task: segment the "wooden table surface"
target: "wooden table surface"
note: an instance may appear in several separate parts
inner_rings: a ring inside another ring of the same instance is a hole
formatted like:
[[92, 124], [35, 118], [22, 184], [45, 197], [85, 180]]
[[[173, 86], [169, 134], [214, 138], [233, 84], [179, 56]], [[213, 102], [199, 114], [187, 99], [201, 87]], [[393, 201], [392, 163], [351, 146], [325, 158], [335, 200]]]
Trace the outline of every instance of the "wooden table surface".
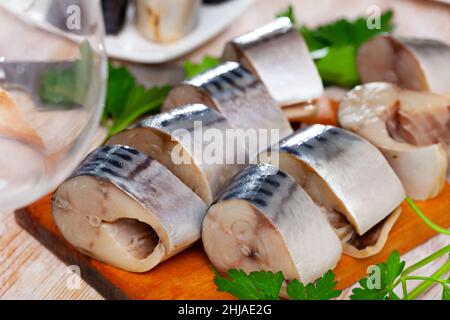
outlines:
[[[250, 30], [271, 20], [276, 13], [286, 8], [290, 2], [295, 6], [299, 21], [312, 26], [329, 21], [341, 16], [352, 18], [365, 13], [368, 5], [379, 5], [381, 9], [392, 7], [396, 13], [395, 20], [397, 27], [396, 32], [400, 35], [438, 38], [446, 42], [450, 41], [450, 6], [429, 1], [342, 0], [256, 0], [254, 5], [225, 31], [208, 43], [189, 55], [189, 59], [198, 59], [205, 54], [219, 55], [226, 40], [234, 36]], [[0, 213], [0, 299], [103, 299], [95, 290], [79, 279], [79, 286], [73, 287], [74, 279], [72, 271], [25, 231], [17, 225], [13, 213]], [[155, 82], [155, 73], [158, 82], [173, 81], [180, 77], [179, 70], [171, 64], [162, 66], [132, 66], [139, 79], [147, 83]], [[401, 257], [409, 265], [450, 243], [449, 236], [439, 235]], [[440, 299], [442, 289], [434, 286], [419, 298], [426, 299]], [[445, 257], [419, 271], [421, 275], [429, 275], [441, 265]], [[351, 287], [344, 292], [340, 298], [348, 298]]]

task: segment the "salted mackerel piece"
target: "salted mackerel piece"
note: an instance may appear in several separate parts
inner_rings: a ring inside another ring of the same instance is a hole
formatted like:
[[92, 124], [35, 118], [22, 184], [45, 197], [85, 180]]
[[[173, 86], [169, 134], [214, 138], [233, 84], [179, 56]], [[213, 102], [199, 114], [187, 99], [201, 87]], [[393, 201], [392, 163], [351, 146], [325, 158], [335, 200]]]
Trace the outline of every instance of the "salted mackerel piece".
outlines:
[[289, 18], [282, 17], [256, 30], [231, 40], [226, 46], [223, 55], [223, 61], [237, 61], [250, 70], [262, 81], [277, 104], [283, 106], [296, 104], [320, 97], [324, 90], [323, 84], [304, 39], [294, 28]]
[[[111, 138], [106, 144], [119, 144], [132, 147], [143, 152], [164, 165], [168, 169], [208, 204], [211, 203], [225, 183], [241, 170], [247, 162], [245, 144], [236, 144], [234, 150], [218, 150], [214, 156], [207, 153], [213, 142], [203, 136], [208, 130], [213, 130], [222, 137], [226, 137], [226, 130], [232, 128], [227, 120], [217, 112], [201, 104], [193, 104], [174, 109], [169, 112], [150, 117]], [[227, 157], [234, 161], [227, 162]]]
[[[181, 105], [196, 103], [201, 103], [216, 110], [226, 117], [233, 127], [239, 129], [262, 129], [266, 130], [275, 129], [279, 131], [279, 139], [286, 137], [293, 132], [292, 128], [280, 108], [276, 105], [264, 86], [261, 82], [246, 69], [235, 62], [227, 62], [187, 81], [186, 81], [172, 89], [167, 98], [162, 111], [167, 111]], [[268, 146], [261, 145], [260, 151], [266, 149]]]
[[122, 146], [106, 146], [98, 149], [88, 156], [69, 179], [59, 187], [53, 198], [52, 211], [54, 219], [63, 236], [82, 253], [119, 268], [134, 272], [146, 272], [165, 260], [185, 249], [200, 238], [202, 221], [207, 209], [203, 201], [160, 163], [134, 149]]
[[[395, 212], [405, 197], [405, 191], [400, 181], [379, 150], [364, 139], [346, 130], [330, 126], [316, 125], [297, 132], [270, 149], [271, 157], [279, 157], [279, 168], [292, 176], [297, 182], [321, 208], [328, 218], [344, 243], [344, 252], [358, 258], [376, 254], [383, 246], [387, 237], [380, 237], [388, 233], [393, 224], [392, 219], [386, 218], [393, 213], [398, 219], [398, 212]], [[371, 238], [360, 239], [366, 235]], [[375, 233], [374, 227], [378, 228]]]
[[213, 265], [222, 273], [232, 269], [241, 269], [247, 272], [265, 270], [275, 272], [282, 271], [287, 280], [298, 279], [305, 283], [312, 282], [329, 270], [334, 268], [341, 256], [342, 248], [340, 241], [325, 217], [307, 194], [296, 182], [293, 178], [269, 165], [252, 165], [239, 174], [225, 190], [221, 197], [209, 210], [203, 224], [202, 238], [205, 250]]
[[367, 139], [380, 149], [401, 180], [408, 196], [416, 200], [425, 200], [438, 196], [444, 187], [450, 154], [450, 98], [428, 92], [420, 92], [400, 89], [396, 86], [388, 83], [370, 83], [356, 88], [348, 93], [342, 101], [338, 115], [340, 125]]
[[396, 84], [402, 88], [421, 91], [429, 91], [440, 94], [450, 95], [450, 46], [440, 41], [428, 39], [401, 38], [388, 35], [380, 35], [372, 39], [362, 46], [358, 53], [357, 62], [360, 75], [363, 83], [376, 82], [388, 82]]

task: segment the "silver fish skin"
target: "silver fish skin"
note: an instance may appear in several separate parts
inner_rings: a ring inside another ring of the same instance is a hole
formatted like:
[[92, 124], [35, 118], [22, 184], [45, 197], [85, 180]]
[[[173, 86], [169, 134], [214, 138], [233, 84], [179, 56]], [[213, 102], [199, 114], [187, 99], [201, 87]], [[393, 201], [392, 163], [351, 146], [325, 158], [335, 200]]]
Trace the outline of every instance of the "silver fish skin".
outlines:
[[[250, 129], [263, 130], [269, 130], [273, 129], [278, 131], [280, 140], [293, 132], [292, 128], [282, 111], [275, 103], [262, 83], [246, 69], [235, 62], [226, 62], [175, 87], [169, 94], [164, 104], [163, 111], [167, 111], [181, 105], [197, 103], [201, 103], [216, 110], [228, 119], [233, 128], [246, 130]], [[269, 147], [262, 145], [260, 151]]]
[[421, 91], [429, 91], [450, 96], [450, 48], [448, 44], [432, 39], [420, 39], [414, 38], [396, 37], [389, 35], [380, 35], [372, 39], [362, 46], [358, 53], [357, 62], [360, 75], [363, 83], [380, 82], [387, 82], [396, 84], [402, 88], [407, 89]]
[[135, 272], [146, 272], [165, 260], [185, 249], [200, 238], [201, 226], [207, 208], [203, 201], [161, 164], [135, 149], [118, 145], [101, 147], [89, 155], [68, 180], [59, 187], [53, 198], [52, 211], [55, 222], [65, 238], [80, 251], [99, 260], [125, 270]]
[[363, 235], [394, 211], [405, 198], [405, 191], [400, 181], [379, 150], [374, 146], [362, 138], [346, 130], [330, 126], [315, 125], [298, 132], [280, 142], [279, 146], [274, 146], [271, 151], [272, 155], [278, 154], [280, 169], [292, 175], [297, 181], [308, 193], [315, 202], [326, 210], [337, 211], [345, 216], [359, 235]]
[[[238, 172], [244, 168], [247, 162], [247, 152], [243, 144], [236, 143], [233, 150], [217, 150], [217, 154], [222, 153], [223, 157], [217, 160], [213, 157], [209, 158], [206, 152], [213, 142], [207, 139], [202, 135], [208, 130], [212, 130], [219, 135], [225, 138], [227, 131], [232, 128], [227, 119], [217, 112], [201, 104], [193, 104], [185, 106], [181, 106], [168, 112], [149, 117], [111, 138], [107, 143], [109, 145], [120, 144], [133, 147], [148, 155], [162, 164], [188, 186], [208, 204], [212, 202], [225, 183]], [[227, 161], [228, 157], [233, 157], [232, 161]], [[226, 146], [225, 141], [223, 141], [224, 149]]]
[[275, 101], [280, 106], [294, 105], [320, 97], [323, 93], [324, 89], [321, 78], [315, 65], [308, 48], [303, 38], [293, 26], [289, 18], [282, 17], [260, 28], [231, 40], [226, 46], [222, 57], [223, 61], [237, 61], [250, 70], [262, 81]]
[[203, 224], [202, 238], [207, 255], [219, 272], [225, 272], [230, 269], [241, 269], [247, 272], [265, 270], [275, 272], [282, 271], [287, 280], [298, 279], [305, 283], [312, 282], [329, 270], [334, 268], [341, 256], [342, 246], [337, 236], [326, 219], [304, 190], [296, 182], [293, 178], [269, 165], [255, 165], [247, 168], [236, 176], [217, 201], [209, 210]]

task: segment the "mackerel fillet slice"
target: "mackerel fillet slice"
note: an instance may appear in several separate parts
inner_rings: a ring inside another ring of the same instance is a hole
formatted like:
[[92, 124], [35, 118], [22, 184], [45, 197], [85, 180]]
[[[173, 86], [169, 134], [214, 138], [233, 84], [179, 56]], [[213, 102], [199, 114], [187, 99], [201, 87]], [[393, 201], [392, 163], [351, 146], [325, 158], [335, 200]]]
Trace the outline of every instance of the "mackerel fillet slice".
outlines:
[[368, 140], [380, 149], [401, 180], [408, 196], [416, 200], [426, 200], [438, 196], [444, 187], [447, 173], [450, 156], [450, 97], [427, 92], [421, 92], [401, 89], [390, 83], [370, 83], [358, 87], [348, 93], [342, 101], [338, 114], [339, 121], [342, 127], [352, 131]]
[[305, 283], [311, 282], [322, 276], [325, 272], [335, 267], [341, 256], [342, 248], [340, 241], [325, 217], [304, 190], [296, 182], [293, 178], [269, 165], [255, 165], [247, 168], [233, 180], [216, 203], [211, 206], [204, 221], [202, 235], [204, 247], [209, 258], [218, 271], [223, 273], [231, 269], [241, 269], [247, 272], [265, 270], [275, 272], [282, 271], [284, 276], [288, 280], [298, 279]]
[[304, 39], [293, 26], [289, 18], [282, 17], [260, 28], [231, 40], [224, 49], [223, 61], [237, 61], [250, 70], [262, 81], [273, 98], [279, 106], [284, 106], [297, 104], [318, 98], [323, 94], [324, 88], [319, 74]]
[[[232, 128], [225, 118], [217, 112], [201, 104], [193, 104], [174, 109], [169, 112], [150, 117], [140, 122], [136, 125], [112, 137], [106, 144], [117, 144], [129, 146], [141, 151], [162, 164], [168, 169], [208, 204], [212, 202], [226, 182], [242, 169], [247, 162], [245, 145], [236, 143], [233, 148], [227, 149], [226, 139], [227, 130]], [[207, 138], [208, 131], [215, 136]], [[218, 149], [208, 152], [209, 148]]]
[[[389, 224], [384, 225], [392, 227], [392, 220], [385, 219], [397, 209], [405, 197], [405, 192], [400, 181], [382, 154], [377, 148], [358, 136], [348, 131], [331, 126], [315, 125], [298, 132], [282, 141], [270, 151], [272, 157], [278, 157], [280, 169], [293, 176], [326, 215], [342, 239], [347, 239], [348, 234], [364, 236], [383, 221], [389, 220]], [[360, 247], [356, 250], [345, 250], [345, 253], [358, 257], [376, 254], [385, 244], [376, 242], [387, 240], [382, 237], [376, 237], [375, 241], [365, 241], [370, 249]], [[342, 232], [344, 226], [348, 227]]]
[[[162, 109], [166, 111], [181, 105], [197, 103], [201, 103], [216, 110], [228, 119], [233, 128], [248, 130], [246, 129], [267, 130], [274, 129], [278, 130], [280, 139], [290, 135], [293, 131], [290, 124], [280, 108], [275, 103], [262, 83], [246, 69], [234, 62], [227, 62], [177, 86], [171, 90]], [[268, 146], [262, 146], [260, 150], [265, 150]]]
[[357, 62], [360, 75], [363, 83], [378, 82], [387, 82], [396, 84], [401, 88], [420, 91], [429, 91], [450, 96], [450, 45], [436, 40], [428, 39], [421, 39], [394, 37], [387, 35], [380, 35], [372, 39], [362, 46], [358, 53]]
[[96, 150], [81, 164], [71, 177], [59, 187], [53, 198], [52, 211], [55, 222], [65, 239], [84, 254], [124, 270], [135, 272], [146, 272], [165, 260], [185, 249], [200, 238], [202, 221], [207, 209], [203, 201], [168, 170], [156, 161], [134, 149], [122, 146], [106, 146]]

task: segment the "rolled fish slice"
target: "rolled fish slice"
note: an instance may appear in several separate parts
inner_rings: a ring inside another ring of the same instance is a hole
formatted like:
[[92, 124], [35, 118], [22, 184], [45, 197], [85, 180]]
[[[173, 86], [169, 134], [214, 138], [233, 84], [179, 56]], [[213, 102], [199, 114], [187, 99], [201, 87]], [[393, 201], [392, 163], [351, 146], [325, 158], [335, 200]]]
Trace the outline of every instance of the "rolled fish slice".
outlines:
[[[385, 219], [390, 215], [395, 212], [405, 197], [405, 192], [400, 181], [379, 150], [365, 140], [348, 131], [330, 126], [316, 125], [300, 131], [281, 141], [279, 145], [275, 146], [270, 150], [271, 156], [279, 159], [279, 168], [294, 177], [297, 182], [321, 208], [343, 241], [348, 244], [349, 236], [355, 237], [368, 235], [382, 221], [381, 229], [386, 228], [377, 235], [384, 235], [388, 233], [393, 224], [391, 219]], [[376, 237], [368, 242], [358, 238], [359, 243], [366, 243], [366, 247], [357, 246], [351, 249], [344, 247], [345, 253], [358, 257], [363, 257], [375, 254], [381, 249], [386, 241], [386, 237]]]
[[[267, 130], [275, 129], [279, 134], [279, 139], [286, 137], [293, 132], [292, 128], [280, 108], [276, 105], [263, 84], [246, 69], [234, 62], [227, 62], [177, 86], [170, 91], [162, 110], [167, 111], [181, 105], [196, 103], [201, 103], [216, 110], [224, 116], [234, 128], [248, 130], [246, 129]], [[269, 147], [261, 142], [261, 146], [258, 150], [263, 150]]]
[[348, 94], [341, 104], [338, 115], [339, 121], [343, 127], [353, 131], [367, 139], [380, 149], [401, 180], [408, 196], [416, 200], [425, 200], [438, 196], [444, 187], [450, 154], [450, 99], [444, 96], [426, 92], [418, 92], [400, 89], [396, 86], [388, 83], [370, 83], [356, 88]]
[[263, 82], [272, 97], [279, 106], [298, 104], [321, 96], [324, 90], [323, 84], [303, 37], [294, 28], [289, 18], [283, 17], [251, 32], [231, 40], [226, 46], [223, 55], [223, 61], [237, 61], [250, 70]]
[[247, 168], [235, 178], [215, 204], [211, 206], [204, 220], [202, 235], [205, 251], [213, 264], [221, 274], [231, 269], [241, 269], [247, 272], [265, 270], [275, 272], [282, 271], [287, 280], [298, 279], [305, 283], [311, 282], [322, 276], [325, 272], [335, 267], [342, 254], [342, 246], [337, 236], [324, 216], [308, 195], [291, 177], [269, 165], [255, 165]]
[[[207, 150], [215, 143], [201, 134], [211, 130], [220, 138], [226, 138], [226, 130], [232, 128], [227, 120], [217, 112], [201, 104], [195, 104], [180, 107], [165, 113], [150, 117], [140, 122], [136, 125], [112, 137], [106, 144], [118, 144], [130, 146], [148, 155], [162, 164], [174, 174], [208, 204], [211, 204], [218, 192], [229, 179], [242, 169], [246, 162], [246, 152], [245, 145], [236, 143], [235, 148], [217, 150], [216, 155], [223, 155], [223, 157], [210, 156]], [[232, 160], [227, 162], [227, 156]], [[224, 141], [223, 146], [227, 146]]]
[[436, 40], [428, 39], [401, 38], [389, 35], [380, 35], [372, 39], [362, 46], [358, 53], [357, 62], [360, 75], [363, 83], [378, 82], [388, 82], [396, 84], [402, 88], [421, 91], [429, 91], [441, 94], [450, 95], [450, 47], [448, 44]]
[[125, 270], [135, 272], [144, 272], [153, 268], [163, 261], [185, 249], [200, 238], [201, 226], [206, 210], [204, 202], [168, 170], [156, 161], [134, 149], [122, 146], [105, 146], [94, 151], [78, 168], [71, 177], [59, 187], [53, 198], [52, 211], [55, 222], [65, 239], [83, 253], [101, 261]]

